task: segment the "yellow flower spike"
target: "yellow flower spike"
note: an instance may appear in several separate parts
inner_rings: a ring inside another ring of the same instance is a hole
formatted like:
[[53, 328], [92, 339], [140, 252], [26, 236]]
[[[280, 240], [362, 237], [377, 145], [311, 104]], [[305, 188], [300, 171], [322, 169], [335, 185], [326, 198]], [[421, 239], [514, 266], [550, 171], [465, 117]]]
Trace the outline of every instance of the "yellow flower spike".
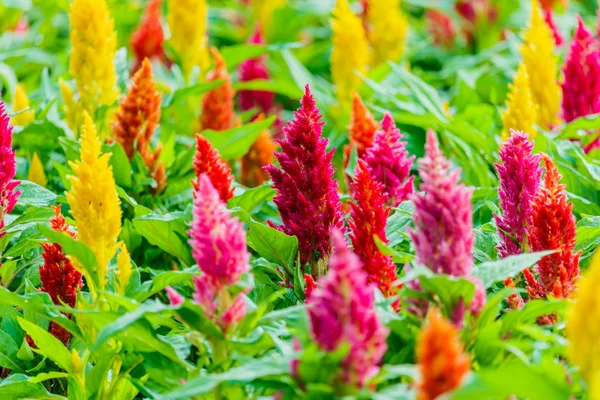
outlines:
[[194, 66], [200, 66], [201, 73], [200, 77], [204, 75], [210, 63], [208, 52], [207, 22], [208, 8], [206, 0], [168, 0], [168, 9], [167, 20], [171, 34], [169, 42], [171, 47], [175, 50], [180, 58], [182, 71], [187, 79]]
[[59, 79], [59, 84], [61, 95], [63, 101], [65, 117], [67, 124], [71, 129], [74, 133], [76, 138], [78, 137], [78, 133], [80, 125], [80, 115], [82, 115], [81, 107], [76, 101], [74, 92], [72, 88], [68, 85], [61, 79]]
[[37, 153], [34, 152], [31, 158], [30, 163], [27, 179], [28, 180], [37, 184], [43, 187], [47, 187], [47, 178], [44, 169], [44, 167]]
[[[13, 114], [30, 108], [30, 103], [22, 85], [21, 84], [17, 84], [15, 89], [15, 93], [13, 99]], [[25, 126], [34, 121], [34, 113], [32, 110], [28, 110], [21, 113], [11, 118], [11, 123], [16, 126]]]
[[529, 77], [525, 64], [521, 63], [515, 76], [513, 83], [509, 85], [509, 91], [506, 102], [506, 109], [501, 112], [503, 125], [502, 138], [504, 142], [510, 135], [509, 130], [510, 128], [523, 131], [529, 134], [530, 138], [534, 139], [537, 133], [533, 128], [537, 118], [537, 105], [534, 103], [530, 89]]
[[[579, 281], [579, 286], [575, 294], [574, 302], [570, 305], [567, 315], [566, 331], [569, 342], [567, 352], [570, 361], [579, 366], [582, 375], [590, 386], [594, 383], [596, 384], [595, 391], [600, 390], [597, 386], [600, 375], [600, 325], [598, 321], [600, 317], [600, 296], [597, 291], [600, 286], [600, 251], [596, 250], [585, 275]], [[591, 400], [598, 397], [590, 397]]]
[[287, 0], [252, 0], [252, 10], [254, 17], [260, 24], [264, 32], [269, 32], [272, 22], [272, 18], [274, 13], [278, 8], [282, 8], [285, 4]]
[[362, 82], [361, 78], [358, 74], [366, 74], [369, 56], [368, 44], [360, 18], [353, 13], [348, 3], [348, 0], [338, 0], [331, 21], [333, 33], [332, 41], [333, 43], [333, 48], [331, 56], [331, 71], [334, 84], [335, 82], [338, 99], [343, 105], [349, 105], [352, 97], [352, 93], [357, 91]]
[[368, 37], [372, 50], [371, 65], [376, 66], [389, 60], [395, 62], [401, 57], [404, 52], [409, 29], [408, 21], [400, 9], [401, 0], [370, 0], [368, 4], [367, 23], [368, 21]]
[[[79, 161], [69, 163], [75, 175], [67, 177], [71, 184], [71, 189], [66, 195], [78, 232], [78, 240], [89, 246], [97, 257], [97, 280], [100, 291], [105, 287], [108, 263], [114, 255], [119, 246], [117, 239], [121, 231], [121, 214], [120, 201], [117, 194], [112, 168], [109, 164], [111, 154], [102, 154], [100, 142], [94, 125], [88, 114], [84, 113], [83, 117], [84, 121]], [[89, 282], [90, 277], [86, 277]]]
[[548, 129], [559, 121], [558, 116], [562, 92], [558, 80], [558, 56], [553, 53], [555, 43], [552, 31], [543, 18], [541, 14], [536, 0], [532, 0], [532, 12], [529, 26], [524, 35], [524, 43], [521, 49], [521, 54], [529, 76], [531, 93], [534, 103], [538, 105], [537, 120], [539, 126]]
[[116, 34], [113, 21], [111, 17], [105, 0], [73, 0], [69, 13], [71, 46], [69, 72], [75, 80], [77, 90], [84, 109], [93, 116], [99, 107], [105, 105], [111, 105], [117, 100], [116, 75], [114, 60], [116, 53]]
[[132, 274], [132, 269], [130, 257], [129, 253], [125, 244], [121, 243], [119, 256], [118, 254], [117, 259], [117, 270], [116, 274], [117, 282], [115, 282], [117, 291], [117, 293], [123, 295], [128, 284], [130, 278]]

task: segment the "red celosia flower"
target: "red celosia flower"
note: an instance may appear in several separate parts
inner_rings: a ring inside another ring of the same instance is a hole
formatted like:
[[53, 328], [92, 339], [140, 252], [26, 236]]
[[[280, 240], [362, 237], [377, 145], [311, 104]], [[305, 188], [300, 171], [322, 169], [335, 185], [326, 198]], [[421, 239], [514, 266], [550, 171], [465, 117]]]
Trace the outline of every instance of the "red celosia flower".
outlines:
[[273, 162], [274, 156], [274, 152], [277, 147], [276, 143], [273, 139], [268, 129], [266, 129], [259, 135], [246, 154], [241, 158], [240, 181], [243, 185], [250, 187], [258, 186], [269, 179], [269, 174], [262, 168]]
[[396, 268], [391, 256], [384, 255], [379, 249], [375, 241], [376, 235], [383, 243], [387, 244], [386, 229], [387, 218], [390, 210], [384, 203], [383, 190], [382, 185], [374, 179], [368, 166], [363, 160], [359, 160], [355, 175], [353, 186], [353, 195], [354, 201], [350, 203], [351, 207], [351, 216], [349, 222], [351, 240], [356, 254], [360, 259], [363, 265], [363, 269], [367, 272], [369, 281], [377, 285], [386, 298], [397, 294], [398, 288], [394, 283], [397, 279]]
[[317, 288], [317, 285], [312, 276], [313, 275], [307, 274], [303, 274], [305, 281], [305, 289], [304, 293], [306, 298], [308, 299], [313, 291]]
[[136, 57], [136, 63], [133, 69], [134, 72], [138, 70], [145, 58], [151, 59], [156, 58], [166, 62], [166, 57], [163, 46], [164, 40], [164, 35], [160, 19], [161, 15], [160, 8], [162, 4], [162, 0], [150, 0], [147, 4], [143, 18], [138, 27], [132, 36], [131, 43], [133, 49]]
[[545, 21], [550, 28], [553, 34], [554, 39], [557, 46], [561, 46], [564, 42], [564, 39], [554, 21], [553, 14], [551, 10], [545, 10], [544, 13], [544, 17]]
[[423, 327], [419, 335], [416, 352], [419, 369], [421, 377], [418, 385], [417, 400], [435, 400], [441, 395], [459, 387], [463, 379], [470, 369], [470, 359], [464, 352], [460, 340], [459, 333], [456, 328], [442, 317], [435, 308], [429, 314], [427, 319], [428, 323]]
[[431, 9], [427, 11], [425, 17], [428, 31], [432, 38], [435, 45], [446, 48], [450, 48], [454, 43], [456, 36], [456, 28], [451, 18], [446, 14], [440, 11]]
[[[12, 148], [12, 142], [13, 128], [10, 124], [10, 118], [6, 112], [4, 103], [0, 100], [0, 192], [0, 231], [4, 226], [4, 216], [12, 211], [21, 192], [15, 190], [20, 183], [20, 181], [14, 179], [16, 171], [15, 153]], [[4, 235], [2, 232], [0, 236]]]
[[344, 149], [344, 167], [347, 167], [353, 147], [356, 147], [358, 158], [363, 158], [367, 148], [370, 147], [373, 142], [375, 134], [379, 127], [379, 125], [370, 112], [366, 107], [357, 93], [353, 93], [353, 105], [350, 124], [348, 128], [349, 130], [349, 144]]
[[[516, 310], [521, 308], [524, 306], [524, 302], [522, 298], [519, 294], [519, 293], [514, 292], [516, 293], [511, 293], [506, 299], [507, 302], [510, 308]], [[516, 287], [512, 278], [507, 278], [504, 282], [506, 288], [514, 288]]]
[[285, 140], [278, 140], [282, 151], [274, 154], [282, 169], [270, 165], [264, 168], [271, 176], [277, 191], [274, 201], [278, 207], [283, 224], [279, 229], [289, 235], [293, 235], [298, 238], [301, 263], [311, 263], [312, 275], [316, 277], [324, 275], [328, 258], [332, 248], [331, 229], [342, 225], [339, 195], [332, 164], [333, 150], [326, 152], [327, 139], [322, 137], [322, 129], [323, 123], [314, 99], [307, 85], [301, 102], [302, 106], [294, 114], [294, 119], [284, 128]]
[[551, 10], [554, 6], [556, 4], [560, 4], [563, 6], [565, 6], [567, 2], [567, 0], [540, 0], [540, 3], [543, 9], [546, 10]]
[[231, 77], [229, 74], [224, 60], [218, 49], [213, 47], [210, 49], [214, 62], [214, 69], [207, 74], [206, 81], [209, 82], [213, 81], [224, 80], [224, 83], [218, 87], [206, 93], [202, 101], [202, 114], [200, 120], [202, 129], [209, 129], [217, 131], [221, 131], [229, 129], [233, 127], [235, 122], [234, 103], [234, 91], [232, 87]]
[[529, 269], [524, 272], [528, 292], [532, 298], [545, 298], [548, 294], [558, 298], [568, 298], [574, 291], [576, 282], [579, 276], [579, 259], [581, 252], [574, 252], [576, 241], [576, 222], [572, 212], [572, 203], [567, 202], [566, 185], [558, 183], [562, 177], [550, 157], [542, 153], [543, 160], [546, 168], [544, 183], [532, 201], [531, 222], [528, 231], [531, 251], [556, 250], [558, 251], [542, 258], [534, 269], [537, 274], [537, 280]]
[[487, 24], [495, 22], [498, 12], [495, 6], [493, 6], [491, 0], [460, 0], [455, 3], [455, 9], [459, 15], [463, 18], [463, 30], [469, 42], [473, 43], [476, 28], [482, 24]]
[[[64, 253], [62, 248], [59, 244], [53, 243], [42, 243], [44, 264], [39, 268], [40, 280], [42, 285], [40, 290], [49, 294], [54, 304], [60, 305], [64, 303], [74, 308], [76, 301], [76, 295], [82, 284], [82, 274], [74, 268], [69, 260]], [[50, 220], [52, 229], [58, 232], [65, 233], [74, 238], [77, 236], [70, 229], [61, 213], [61, 206], [53, 207], [55, 215]], [[70, 336], [69, 332], [59, 325], [51, 321], [50, 328], [51, 333], [67, 346]]]
[[229, 167], [226, 162], [222, 160], [219, 153], [203, 135], [197, 133], [196, 138], [196, 151], [194, 159], [194, 168], [196, 176], [196, 180], [191, 181], [194, 187], [194, 192], [196, 192], [199, 177], [203, 174], [206, 174], [215, 188], [218, 192], [222, 201], [226, 203], [233, 197], [234, 190], [232, 186], [233, 176]]

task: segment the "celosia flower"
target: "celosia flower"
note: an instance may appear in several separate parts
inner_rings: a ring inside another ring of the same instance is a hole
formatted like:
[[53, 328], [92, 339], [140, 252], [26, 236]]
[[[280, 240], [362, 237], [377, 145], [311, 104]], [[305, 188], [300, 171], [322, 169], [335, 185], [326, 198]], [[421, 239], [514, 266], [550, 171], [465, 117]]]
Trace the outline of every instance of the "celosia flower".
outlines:
[[[15, 153], [12, 148], [12, 144], [13, 128], [10, 124], [8, 115], [6, 112], [4, 103], [0, 100], [0, 166], [3, 166], [0, 169], [0, 231], [4, 226], [4, 216], [10, 213], [13, 209], [21, 192], [15, 190], [20, 183], [20, 181], [14, 179], [16, 171]], [[0, 233], [0, 238], [4, 234]]]
[[543, 9], [548, 10], [549, 10], [553, 9], [556, 4], [561, 4], [563, 7], [566, 6], [567, 0], [539, 0], [541, 5]]
[[105, 0], [74, 0], [70, 8], [69, 17], [71, 46], [69, 71], [75, 82], [83, 107], [89, 114], [94, 115], [98, 107], [105, 105], [112, 105], [117, 99], [115, 66], [113, 61], [116, 55], [116, 35], [112, 18]]
[[[255, 107], [258, 108], [258, 112], [266, 114], [272, 109], [275, 94], [271, 92], [259, 90], [239, 90], [239, 106], [242, 111], [247, 111]], [[240, 81], [244, 82], [256, 80], [269, 80], [269, 74], [265, 62], [265, 55], [253, 59], [249, 59], [241, 63], [238, 68]], [[257, 25], [255, 31], [248, 41], [249, 44], [264, 45], [265, 42], [260, 25]]]
[[344, 149], [344, 167], [348, 165], [353, 146], [357, 148], [357, 155], [359, 159], [363, 157], [368, 147], [372, 145], [374, 137], [379, 125], [371, 113], [364, 104], [358, 94], [354, 91], [353, 96], [353, 101], [350, 125], [348, 126], [349, 132], [349, 143]]
[[214, 69], [207, 74], [207, 82], [220, 80], [224, 80], [224, 83], [205, 94], [202, 101], [202, 112], [200, 120], [202, 129], [209, 129], [217, 131], [221, 131], [229, 129], [233, 127], [235, 122], [234, 103], [234, 91], [232, 87], [231, 77], [228, 72], [224, 59], [216, 48], [212, 47], [210, 50], [214, 61]]
[[29, 171], [28, 169], [27, 180], [28, 180], [37, 184], [45, 188], [47, 184], [47, 180], [43, 165], [39, 157], [35, 151], [30, 160]]
[[194, 168], [196, 176], [196, 180], [192, 181], [195, 191], [197, 191], [198, 181], [202, 174], [206, 174], [219, 194], [222, 201], [226, 203], [233, 195], [234, 190], [232, 186], [233, 176], [229, 167], [226, 162], [222, 160], [218, 152], [203, 135], [197, 133], [196, 138], [196, 151], [194, 159]]
[[442, 317], [437, 310], [433, 309], [428, 315], [427, 322], [419, 334], [416, 351], [417, 360], [421, 377], [418, 385], [417, 400], [436, 400], [443, 394], [447, 393], [459, 387], [470, 368], [470, 359], [465, 353], [460, 342], [460, 335], [456, 328]]
[[372, 49], [371, 65], [378, 65], [389, 60], [395, 62], [399, 59], [404, 52], [409, 27], [407, 19], [403, 14], [400, 8], [401, 0], [369, 0], [368, 5], [367, 21], [368, 25], [368, 39]]
[[194, 66], [199, 66], [203, 74], [209, 63], [208, 48], [207, 25], [208, 5], [206, 0], [168, 0], [168, 9], [167, 20], [171, 36], [169, 42], [170, 45], [179, 57], [183, 74], [188, 77]]
[[282, 151], [274, 154], [282, 169], [270, 165], [264, 168], [272, 178], [277, 194], [274, 199], [280, 213], [283, 224], [279, 229], [289, 235], [295, 235], [298, 239], [301, 263], [311, 263], [311, 274], [316, 277], [324, 275], [332, 244], [331, 239], [331, 229], [342, 224], [337, 181], [333, 178], [334, 170], [332, 165], [333, 149], [328, 154], [326, 150], [327, 140], [321, 136], [323, 123], [314, 99], [307, 84], [301, 103], [302, 105], [294, 114], [294, 119], [284, 128], [285, 140], [279, 140]]
[[63, 106], [65, 115], [65, 119], [70, 129], [74, 132], [77, 137], [81, 123], [81, 116], [82, 114], [81, 105], [76, 102], [74, 90], [59, 77], [59, 86], [61, 94], [63, 101]]
[[[519, 64], [518, 70], [514, 78], [513, 83], [509, 84], [509, 91], [506, 101], [506, 109], [501, 111], [501, 115], [503, 124], [502, 139], [507, 140], [510, 134], [510, 129], [518, 130], [528, 132], [533, 140], [538, 133], [534, 128], [538, 113], [538, 107], [533, 98], [531, 90], [529, 75], [527, 71], [527, 66], [523, 62]], [[545, 83], [546, 87], [549, 84]]]
[[352, 95], [361, 85], [362, 81], [359, 74], [365, 74], [366, 72], [369, 60], [369, 52], [367, 39], [359, 17], [353, 14], [347, 0], [338, 0], [333, 13], [334, 18], [330, 21], [333, 32], [332, 42], [333, 48], [330, 61], [332, 78], [336, 87], [336, 91], [339, 101], [343, 104], [349, 103]]
[[117, 257], [117, 270], [115, 273], [116, 280], [115, 284], [117, 293], [122, 295], [124, 294], [132, 274], [132, 269], [130, 257], [129, 253], [125, 244], [121, 243], [120, 247], [120, 251]]
[[308, 308], [312, 337], [321, 350], [328, 352], [335, 351], [342, 345], [346, 344], [350, 346], [349, 353], [343, 361], [339, 377], [341, 382], [363, 388], [378, 372], [381, 359], [387, 348], [386, 339], [388, 331], [378, 319], [374, 306], [374, 290], [367, 282], [367, 274], [362, 270], [360, 261], [349, 249], [341, 232], [335, 228], [332, 233], [334, 244], [334, 250], [330, 262], [329, 272], [320, 282], [320, 287], [311, 292]]
[[568, 346], [568, 354], [570, 361], [579, 366], [581, 374], [590, 386], [590, 400], [599, 398], [591, 395], [593, 390], [598, 390], [593, 384], [598, 385], [600, 376], [600, 341], [600, 325], [598, 321], [600, 317], [600, 297], [597, 290], [600, 286], [600, 251], [596, 251], [584, 277], [580, 280], [575, 296], [575, 301], [570, 304], [567, 315], [566, 333], [569, 339]]
[[[542, 18], [536, 2], [538, 0], [533, 0], [530, 24], [524, 35], [524, 43], [520, 50], [529, 80], [529, 86], [532, 99], [536, 106], [537, 124], [545, 129], [549, 129], [558, 122], [558, 114], [560, 106], [561, 89], [558, 82], [558, 56], [553, 53], [554, 47], [554, 38], [551, 30]], [[518, 128], [509, 125], [508, 128], [520, 129]]]
[[408, 153], [405, 148], [407, 143], [401, 141], [402, 137], [400, 132], [397, 128], [390, 114], [386, 112], [381, 124], [382, 129], [377, 131], [374, 137], [372, 145], [365, 152], [364, 159], [370, 168], [375, 179], [383, 185], [383, 192], [386, 204], [390, 206], [397, 206], [408, 198], [413, 192], [413, 183], [414, 177], [410, 176], [410, 170], [414, 160], [414, 156], [408, 158]]
[[161, 12], [160, 10], [163, 0], [150, 0], [146, 6], [144, 15], [139, 25], [136, 30], [132, 35], [131, 44], [136, 57], [136, 62], [133, 71], [137, 71], [141, 66], [144, 58], [155, 59], [166, 61], [163, 45], [164, 41], [164, 35], [160, 19], [161, 17]]
[[[151, 174], [155, 175], [159, 163], [158, 159], [161, 150], [160, 146], [153, 152], [150, 148], [150, 143], [160, 118], [161, 95], [157, 90], [153, 77], [151, 62], [146, 58], [143, 62], [141, 67], [132, 78], [132, 83], [126, 95], [120, 102], [119, 109], [115, 114], [112, 124], [112, 129], [116, 140], [124, 149], [130, 160], [136, 148], [142, 157]], [[157, 192], [162, 191], [163, 187], [157, 187]]]
[[498, 246], [499, 254], [501, 258], [529, 251], [527, 232], [531, 217], [532, 200], [538, 191], [542, 174], [542, 170], [540, 166], [541, 156], [532, 154], [534, 143], [528, 140], [528, 135], [522, 132], [511, 130], [511, 136], [505, 144], [501, 146], [499, 151], [500, 163], [495, 164], [498, 171], [499, 184], [498, 191], [500, 207], [503, 215], [494, 215], [495, 220], [501, 241]]
[[435, 45], [446, 48], [451, 48], [455, 41], [457, 33], [454, 23], [448, 15], [438, 10], [431, 9], [426, 11], [425, 17], [427, 25], [427, 29]]
[[241, 293], [234, 299], [225, 294], [228, 287], [239, 282], [242, 274], [249, 271], [249, 256], [246, 245], [246, 236], [243, 226], [236, 217], [232, 217], [230, 211], [226, 209], [225, 204], [220, 198], [219, 193], [214, 187], [206, 173], [199, 176], [197, 191], [194, 201], [193, 220], [189, 231], [192, 254], [203, 275], [194, 277], [196, 292], [193, 299], [204, 308], [206, 315], [217, 315], [217, 321], [224, 330], [243, 316], [245, 309]]
[[387, 244], [386, 229], [387, 218], [390, 210], [384, 203], [383, 187], [372, 174], [371, 170], [364, 160], [359, 160], [357, 165], [353, 185], [353, 197], [354, 201], [350, 203], [351, 209], [349, 227], [351, 231], [350, 236], [354, 251], [361, 261], [364, 269], [368, 276], [368, 281], [377, 285], [386, 298], [397, 294], [398, 288], [395, 284], [397, 279], [396, 268], [391, 256], [384, 255], [379, 249], [375, 241], [375, 235], [385, 244]]
[[273, 16], [277, 9], [281, 8], [286, 5], [286, 0], [252, 0], [251, 3], [252, 7], [252, 11], [255, 18], [266, 31], [268, 34], [271, 28], [272, 20]]
[[463, 30], [469, 43], [473, 42], [475, 38], [475, 32], [480, 26], [484, 26], [496, 22], [498, 11], [493, 5], [491, 0], [460, 0], [455, 3], [455, 9], [459, 15], [463, 18]]
[[581, 252], [574, 252], [576, 241], [576, 222], [572, 212], [573, 203], [567, 202], [566, 185], [558, 183], [562, 177], [550, 157], [546, 154], [542, 154], [546, 170], [544, 180], [544, 184], [533, 199], [531, 209], [531, 222], [528, 228], [530, 246], [532, 251], [557, 250], [557, 252], [543, 257], [534, 269], [537, 274], [537, 280], [529, 269], [524, 271], [527, 284], [527, 290], [532, 298], [545, 298], [548, 294], [558, 298], [570, 298], [579, 275], [579, 257]]
[[545, 10], [544, 13], [544, 19], [549, 28], [551, 29], [555, 43], [557, 46], [561, 46], [564, 42], [564, 40], [563, 36], [560, 31], [556, 25], [554, 20], [552, 11], [550, 10]]
[[272, 164], [274, 157], [274, 152], [277, 148], [277, 144], [273, 139], [268, 129], [265, 129], [257, 138], [248, 151], [241, 159], [240, 182], [244, 185], [250, 187], [258, 186], [269, 179], [269, 175], [262, 167]]
[[[71, 307], [75, 307], [77, 293], [83, 284], [81, 273], [75, 269], [59, 244], [53, 243], [42, 243], [44, 264], [39, 267], [39, 272], [42, 292], [48, 293], [54, 304], [59, 305], [65, 304]], [[53, 207], [54, 215], [50, 220], [51, 227], [55, 231], [67, 234], [73, 238], [76, 238], [75, 233], [71, 231], [64, 217], [61, 213], [61, 205]], [[70, 339], [70, 335], [68, 331], [59, 325], [51, 322], [49, 328], [52, 334], [60, 340], [66, 345]]]
[[108, 269], [108, 265], [118, 248], [117, 239], [121, 231], [121, 210], [112, 169], [109, 163], [111, 154], [101, 154], [101, 144], [97, 135], [95, 127], [89, 115], [85, 112], [80, 154], [80, 160], [68, 163], [75, 174], [68, 177], [72, 188], [65, 194], [70, 207], [70, 212], [76, 223], [78, 234], [78, 240], [89, 246], [96, 256], [97, 262], [96, 278], [85, 276], [91, 291], [96, 290], [90, 282], [98, 282], [100, 291], [105, 287]]
[[22, 111], [30, 108], [30, 103], [22, 85], [21, 84], [17, 84], [15, 89], [15, 93], [13, 99], [13, 113], [22, 112], [12, 118], [11, 119], [11, 123], [15, 126], [25, 126], [34, 121], [34, 113], [32, 110]]
[[[600, 49], [597, 42], [592, 33], [585, 26], [580, 16], [577, 16], [578, 24], [573, 37], [565, 64], [563, 68], [564, 80], [562, 84], [562, 116], [566, 122], [570, 122], [577, 118], [600, 112], [600, 80], [596, 78], [600, 75]], [[597, 140], [585, 150], [590, 150], [598, 145]]]
[[485, 301], [485, 291], [480, 280], [472, 276], [474, 236], [472, 229], [472, 210], [471, 201], [472, 189], [458, 183], [461, 172], [459, 168], [450, 171], [451, 162], [444, 157], [439, 147], [436, 134], [430, 129], [427, 134], [426, 151], [425, 157], [419, 160], [419, 172], [422, 182], [419, 187], [422, 193], [417, 193], [412, 196], [415, 207], [413, 218], [415, 229], [409, 230], [416, 252], [416, 262], [438, 273], [470, 279], [476, 286], [475, 295], [469, 308], [473, 313], [479, 313]]

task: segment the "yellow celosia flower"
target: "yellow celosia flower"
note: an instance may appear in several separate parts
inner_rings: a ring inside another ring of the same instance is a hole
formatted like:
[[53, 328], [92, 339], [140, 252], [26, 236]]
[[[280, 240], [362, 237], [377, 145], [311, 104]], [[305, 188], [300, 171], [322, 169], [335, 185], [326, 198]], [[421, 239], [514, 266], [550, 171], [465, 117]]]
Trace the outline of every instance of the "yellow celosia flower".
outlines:
[[[120, 201], [117, 194], [112, 168], [109, 164], [110, 154], [101, 154], [101, 145], [94, 125], [88, 114], [84, 113], [84, 122], [79, 161], [69, 163], [75, 175], [67, 177], [71, 184], [71, 188], [66, 195], [78, 232], [78, 240], [89, 246], [97, 257], [97, 275], [95, 281], [103, 288], [105, 284], [108, 264], [118, 248], [117, 239], [121, 231], [121, 214]], [[91, 277], [87, 277], [89, 282]]]
[[80, 106], [75, 99], [74, 93], [71, 87], [66, 84], [62, 79], [59, 79], [59, 85], [64, 107], [65, 117], [67, 124], [71, 129], [74, 133], [77, 138], [80, 125], [80, 115], [82, 115], [81, 107]]
[[[598, 292], [600, 285], [600, 251], [596, 250], [586, 273], [579, 281], [579, 286], [575, 294], [575, 299], [568, 310], [566, 330], [569, 341], [568, 350], [569, 360], [580, 367], [581, 374], [589, 384], [600, 379], [600, 323], [600, 296]], [[598, 397], [590, 397], [591, 400]]]
[[205, 72], [209, 64], [207, 26], [208, 5], [206, 0], [168, 0], [168, 8], [167, 21], [171, 32], [170, 45], [177, 53], [180, 58], [182, 71], [187, 78], [194, 66], [200, 66], [201, 70]]
[[123, 242], [120, 247], [120, 252], [117, 258], [117, 270], [116, 275], [117, 281], [115, 282], [117, 293], [123, 295], [127, 286], [132, 273], [132, 269], [130, 257], [129, 253], [125, 244]]
[[533, 0], [531, 20], [528, 29], [524, 35], [524, 44], [521, 48], [521, 52], [529, 77], [531, 94], [534, 102], [538, 105], [537, 120], [538, 125], [546, 129], [557, 123], [561, 99], [561, 88], [558, 82], [558, 56], [553, 53], [555, 43], [552, 31], [541, 15], [538, 7], [537, 0]]
[[[23, 110], [30, 108], [30, 103], [28, 98], [21, 84], [17, 84], [15, 89], [15, 93], [13, 99], [13, 112], [16, 113]], [[28, 110], [21, 113], [11, 118], [11, 123], [16, 126], [25, 126], [34, 121], [34, 113], [32, 110]]]
[[116, 52], [116, 34], [114, 30], [114, 25], [105, 0], [73, 0], [69, 13], [71, 46], [69, 72], [75, 80], [77, 90], [84, 109], [92, 116], [101, 105], [111, 105], [117, 100], [116, 81], [116, 73], [114, 63]]
[[367, 68], [369, 55], [367, 39], [360, 18], [353, 13], [348, 3], [348, 0], [338, 0], [335, 8], [333, 12], [334, 17], [331, 21], [333, 33], [333, 49], [331, 57], [331, 69], [333, 81], [336, 85], [336, 89], [339, 101], [343, 104], [350, 104], [352, 93], [356, 91], [360, 86], [362, 81], [360, 77], [357, 73], [365, 74]]
[[46, 188], [47, 184], [47, 178], [41, 161], [37, 153], [34, 152], [32, 158], [31, 156], [29, 171], [28, 170], [27, 180], [28, 180]]
[[533, 128], [537, 118], [537, 105], [534, 103], [530, 89], [529, 78], [525, 64], [521, 63], [515, 76], [513, 83], [509, 85], [509, 92], [507, 96], [506, 109], [501, 112], [503, 125], [502, 138], [504, 141], [510, 136], [509, 129], [521, 130], [529, 134], [530, 138], [534, 139], [537, 133]]
[[400, 8], [400, 0], [370, 0], [368, 4], [367, 23], [368, 21], [368, 37], [372, 50], [372, 54], [371, 61], [374, 66], [387, 61], [398, 61], [404, 51], [409, 28], [408, 22]]
[[285, 4], [287, 0], [252, 0], [252, 11], [255, 19], [259, 21], [260, 25], [265, 32], [269, 32], [270, 27], [272, 22], [272, 17], [274, 13], [278, 8], [282, 8]]

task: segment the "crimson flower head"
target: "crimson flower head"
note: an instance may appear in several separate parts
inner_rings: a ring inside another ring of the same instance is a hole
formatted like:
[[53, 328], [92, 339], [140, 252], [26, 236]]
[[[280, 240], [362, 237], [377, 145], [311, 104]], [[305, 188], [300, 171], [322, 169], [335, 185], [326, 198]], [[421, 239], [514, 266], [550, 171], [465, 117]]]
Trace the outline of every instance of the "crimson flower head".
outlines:
[[10, 124], [10, 120], [5, 108], [4, 102], [0, 101], [0, 192], [0, 231], [4, 226], [4, 216], [10, 213], [13, 209], [21, 192], [15, 190], [20, 181], [14, 179], [16, 171], [15, 153], [12, 148], [12, 142], [13, 128]]
[[283, 224], [279, 229], [286, 234], [296, 236], [298, 240], [301, 262], [310, 264], [313, 277], [323, 276], [332, 247], [331, 229], [342, 225], [338, 185], [334, 177], [334, 169], [332, 165], [333, 150], [326, 152], [327, 140], [321, 136], [323, 123], [314, 99], [307, 84], [301, 103], [301, 107], [294, 113], [294, 118], [284, 129], [285, 139], [277, 141], [281, 147], [281, 152], [276, 152], [275, 156], [280, 165], [280, 169], [272, 165], [264, 167], [271, 177], [277, 192], [274, 201], [279, 210]]
[[499, 183], [498, 191], [502, 215], [494, 215], [501, 241], [498, 247], [500, 257], [518, 254], [528, 250], [527, 228], [530, 224], [532, 201], [537, 192], [540, 185], [542, 170], [540, 166], [541, 156], [532, 154], [534, 144], [524, 132], [511, 130], [511, 136], [506, 143], [501, 146], [499, 153], [501, 162], [495, 165], [498, 171]]
[[402, 202], [408, 199], [413, 192], [413, 183], [414, 177], [410, 176], [410, 170], [414, 160], [414, 156], [408, 158], [408, 153], [406, 150], [406, 143], [401, 141], [402, 137], [400, 132], [397, 128], [390, 114], [386, 112], [381, 123], [381, 129], [376, 132], [372, 144], [366, 151], [364, 158], [367, 164], [371, 169], [372, 173], [376, 180], [382, 184], [386, 204], [390, 206], [397, 206]]
[[[257, 90], [239, 90], [239, 103], [241, 111], [246, 111], [255, 107], [258, 108], [258, 113], [268, 114], [272, 107], [275, 94], [272, 92]], [[239, 80], [242, 82], [257, 80], [269, 80], [269, 74], [265, 62], [266, 57], [264, 55], [259, 57], [247, 60], [240, 64], [238, 68], [239, 74]], [[250, 44], [264, 45], [265, 41], [261, 28], [258, 24], [254, 32], [247, 42]]]
[[558, 28], [555, 23], [552, 10], [548, 9], [544, 11], [544, 19], [547, 24], [550, 28], [552, 32], [555, 42], [556, 46], [560, 46], [564, 43], [564, 39], [563, 36]]
[[233, 197], [234, 190], [232, 186], [233, 176], [229, 167], [226, 162], [222, 160], [221, 156], [205, 137], [200, 134], [196, 134], [196, 152], [194, 158], [194, 168], [196, 175], [196, 180], [192, 181], [195, 193], [198, 188], [198, 182], [201, 175], [206, 174], [219, 194], [222, 201], [226, 202]]
[[350, 345], [350, 350], [344, 361], [339, 377], [342, 383], [363, 387], [379, 370], [379, 364], [387, 348], [386, 339], [388, 331], [378, 318], [374, 306], [374, 294], [373, 287], [367, 283], [367, 275], [362, 269], [359, 260], [348, 247], [341, 231], [333, 229], [334, 251], [330, 260], [329, 273], [320, 281], [320, 286], [312, 291], [308, 300], [308, 308], [312, 337], [321, 350], [328, 352], [334, 351], [344, 344]]
[[163, 46], [164, 40], [164, 34], [160, 19], [161, 15], [160, 8], [162, 4], [162, 0], [150, 0], [147, 4], [143, 18], [135, 32], [134, 32], [130, 41], [136, 57], [136, 64], [134, 68], [134, 73], [140, 67], [142, 62], [145, 58], [152, 59], [160, 59], [166, 62], [166, 57]]

